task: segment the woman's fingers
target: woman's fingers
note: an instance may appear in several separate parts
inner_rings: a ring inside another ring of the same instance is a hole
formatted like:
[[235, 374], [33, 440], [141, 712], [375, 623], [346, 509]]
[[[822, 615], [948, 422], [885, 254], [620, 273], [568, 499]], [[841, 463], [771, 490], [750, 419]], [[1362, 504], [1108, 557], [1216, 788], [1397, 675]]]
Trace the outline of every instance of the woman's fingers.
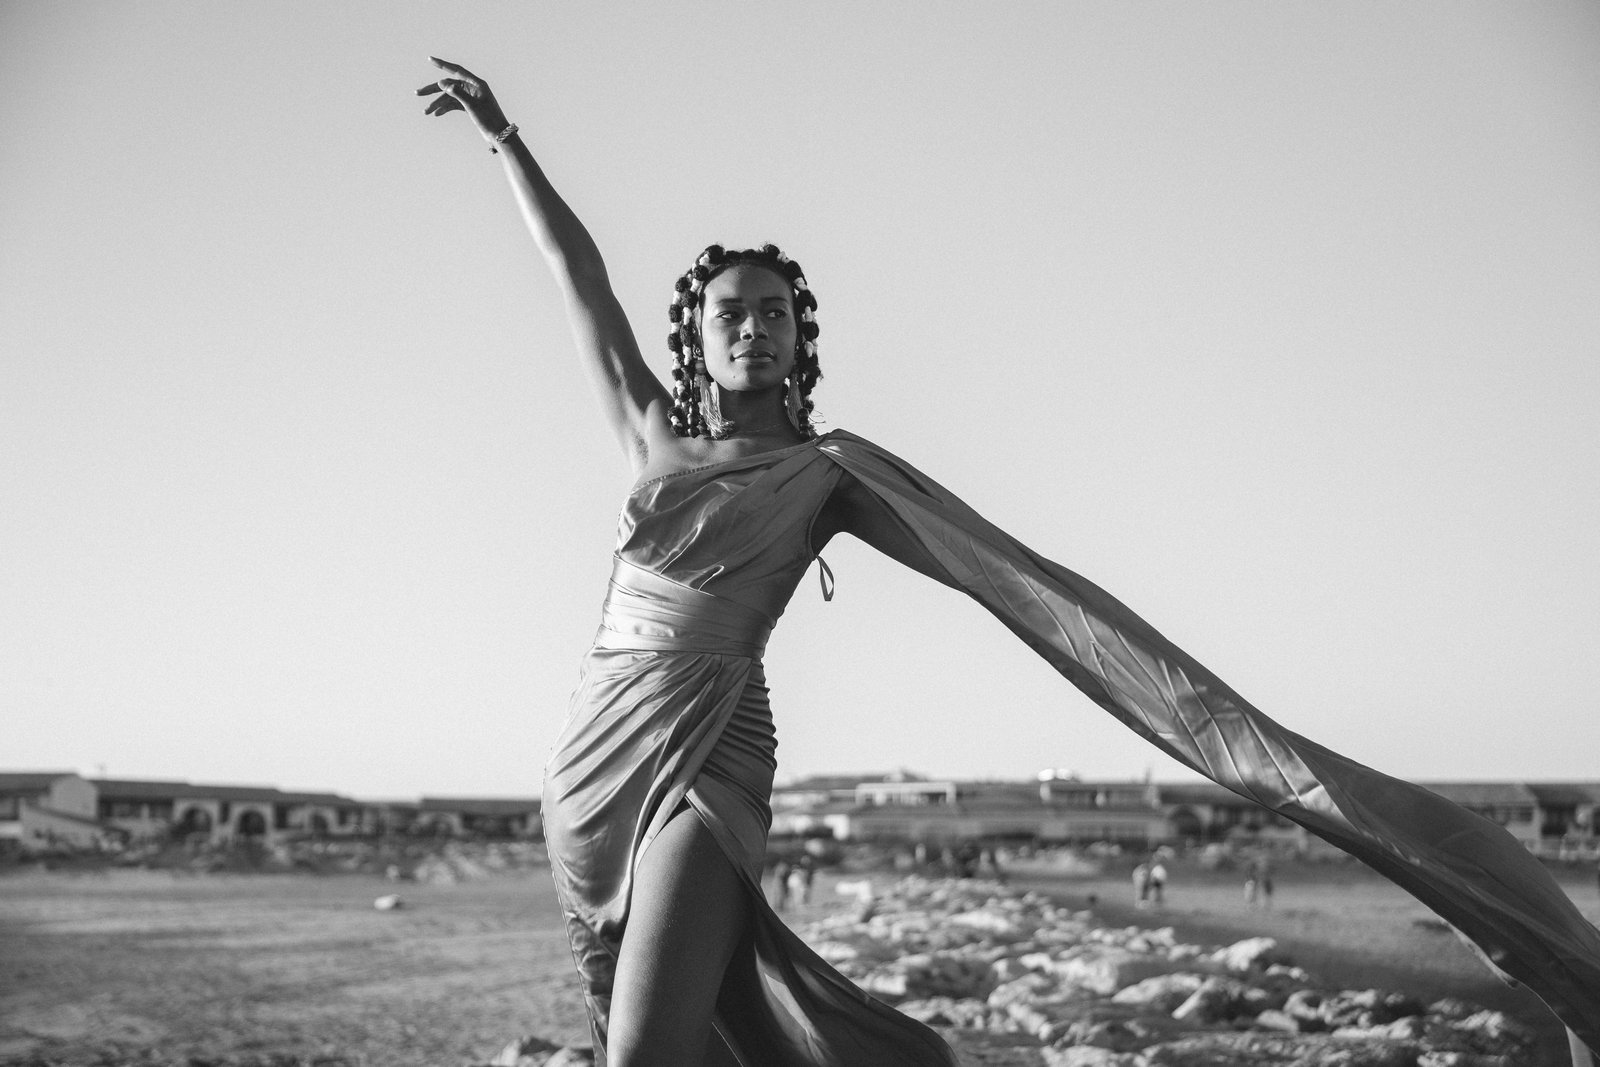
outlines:
[[436, 57], [430, 57], [431, 62], [443, 70], [457, 77], [477, 81], [475, 76], [465, 68]]
[[417, 95], [434, 97], [424, 112], [429, 115], [443, 115], [457, 110], [466, 111], [481, 123], [485, 117], [479, 113], [494, 103], [488, 87], [464, 68], [436, 57], [430, 57], [431, 61], [448, 75], [416, 90]]

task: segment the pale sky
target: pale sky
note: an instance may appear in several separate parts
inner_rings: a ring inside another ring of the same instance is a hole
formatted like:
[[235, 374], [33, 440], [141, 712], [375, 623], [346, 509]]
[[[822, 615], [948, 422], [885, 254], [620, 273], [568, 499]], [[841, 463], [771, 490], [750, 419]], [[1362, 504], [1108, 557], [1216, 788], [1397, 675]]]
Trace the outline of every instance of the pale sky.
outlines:
[[[462, 117], [422, 117], [430, 53], [460, 62], [488, 79], [548, 172], [597, 237], [648, 356], [663, 373], [670, 284], [706, 243], [780, 243], [803, 264], [820, 303], [821, 415], [906, 457], [1032, 547], [1108, 588], [1287, 727], [1388, 772], [1414, 778], [1600, 778], [1600, 713], [1593, 695], [1600, 627], [1600, 7], [1592, 3], [886, 3], [742, 4], [0, 3], [0, 766], [337, 790], [363, 797], [534, 793], [598, 616], [627, 468], [582, 380], [558, 301], [490, 154]], [[972, 603], [842, 538], [825, 553], [839, 583], [830, 605], [807, 578], [768, 649], [783, 776], [907, 767], [931, 775], [1022, 778], [1053, 766], [1097, 777], [1183, 777], [1177, 766], [1111, 721]]]

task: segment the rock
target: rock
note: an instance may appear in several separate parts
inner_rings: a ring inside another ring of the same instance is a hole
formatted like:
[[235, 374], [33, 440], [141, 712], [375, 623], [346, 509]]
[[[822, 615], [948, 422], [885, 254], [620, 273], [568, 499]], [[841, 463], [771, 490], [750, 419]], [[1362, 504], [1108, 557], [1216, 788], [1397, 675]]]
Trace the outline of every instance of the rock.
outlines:
[[389, 894], [375, 898], [373, 907], [377, 910], [384, 911], [396, 910], [403, 906], [403, 900], [396, 894]]
[[511, 1040], [489, 1063], [489, 1067], [548, 1067], [551, 1058], [563, 1050], [561, 1046], [534, 1035], [530, 1035]]
[[1171, 1012], [1171, 1018], [1190, 1025], [1210, 1025], [1222, 1023], [1234, 1016], [1243, 1000], [1246, 987], [1239, 981], [1216, 977], [1206, 979], [1183, 1004]]
[[1111, 948], [1055, 961], [1053, 970], [1063, 985], [1068, 983], [1107, 996], [1147, 978], [1181, 969], [1179, 965], [1163, 957], [1136, 953], [1120, 948]]
[[1534, 1042], [1534, 1034], [1528, 1027], [1499, 1011], [1482, 1010], [1466, 1018], [1452, 1023], [1453, 1029], [1468, 1038], [1474, 1051], [1498, 1054], [1507, 1054], [1516, 1052]]
[[1231, 972], [1247, 972], [1265, 969], [1272, 964], [1287, 964], [1291, 962], [1279, 951], [1277, 941], [1269, 937], [1256, 937], [1243, 940], [1218, 950], [1209, 957], [1210, 961]]
[[1044, 1064], [1048, 1067], [1142, 1067], [1143, 1058], [1135, 1053], [1120, 1053], [1107, 1048], [1087, 1046], [1073, 1046], [1065, 1048], [1050, 1047], [1043, 1050]]
[[1020, 961], [1026, 957], [1006, 956], [992, 961], [990, 968], [991, 977], [996, 985], [1004, 984], [1018, 977], [1030, 969]]
[[1289, 994], [1281, 1010], [1295, 1021], [1297, 1029], [1303, 1032], [1311, 1032], [1324, 1030], [1328, 1028], [1322, 1009], [1325, 997], [1320, 991], [1309, 989], [1302, 989]]
[[1340, 1042], [1327, 1035], [1297, 1035], [1225, 1032], [1190, 1036], [1144, 1049], [1143, 1067], [1412, 1067], [1418, 1054], [1415, 1046], [1398, 1042]]
[[980, 909], [948, 916], [947, 923], [972, 929], [1003, 939], [1015, 939], [1023, 932], [1015, 921], [993, 909]]
[[961, 1029], [940, 1031], [956, 1054], [959, 1063], [967, 1067], [1046, 1067], [1045, 1051], [1038, 1043], [1020, 1035]]
[[1114, 1009], [1103, 1001], [1096, 1005], [1087, 1005], [1079, 1009], [1080, 1017], [1061, 1032], [1054, 1042], [1056, 1047], [1088, 1046], [1105, 1048], [1120, 1052], [1129, 1052], [1177, 1038], [1188, 1030], [1185, 1026], [1167, 1016], [1145, 1014], [1138, 1009], [1122, 1007]]
[[1058, 986], [1054, 978], [1048, 975], [1035, 972], [1029, 972], [1011, 981], [998, 986], [989, 993], [987, 999], [989, 1006], [1003, 1009], [1014, 1003], [1027, 1002], [1057, 991]]
[[1426, 1014], [1441, 1017], [1447, 1020], [1463, 1020], [1484, 1010], [1481, 1006], [1458, 998], [1443, 998], [1428, 1005]]
[[982, 1028], [987, 1020], [989, 1008], [984, 1001], [973, 998], [955, 998], [940, 996], [906, 1001], [897, 1006], [898, 1011], [927, 1025], [942, 1027]]
[[826, 961], [834, 966], [860, 958], [861, 952], [859, 948], [854, 945], [839, 941], [826, 941], [813, 944], [812, 949]]
[[1518, 1067], [1514, 1058], [1507, 1056], [1483, 1054], [1467, 1052], [1430, 1050], [1418, 1056], [1417, 1067]]
[[1203, 976], [1190, 972], [1176, 972], [1151, 977], [1117, 991], [1112, 998], [1114, 1003], [1139, 1006], [1153, 1012], [1169, 1014], [1190, 998], [1204, 981]]
[[870, 904], [874, 898], [874, 891], [871, 879], [851, 880], [840, 879], [835, 885], [835, 892], [839, 895], [853, 898], [862, 904]]
[[1254, 1025], [1258, 1029], [1279, 1031], [1292, 1033], [1301, 1031], [1300, 1020], [1281, 1010], [1270, 1009], [1258, 1013], [1255, 1018]]
[[1098, 928], [1087, 913], [1070, 913], [1035, 894], [1011, 895], [997, 885], [906, 879], [877, 893], [874, 914], [832, 914], [799, 931], [821, 954], [865, 989], [947, 1034], [963, 1063], [993, 1067], [1253, 1067], [1510, 1067], [1532, 1032], [1511, 1018], [1457, 1000], [1429, 1004], [1382, 990], [1321, 990], [1305, 971], [1287, 964], [1271, 938], [1248, 938], [1222, 948], [1178, 944], [1173, 929]]
[[1405, 995], [1370, 989], [1359, 991], [1344, 991], [1331, 998], [1323, 1007], [1324, 1017], [1333, 1025], [1381, 1026], [1407, 1016], [1422, 1014], [1426, 1009], [1421, 1003]]
[[1421, 1015], [1409, 1015], [1396, 1020], [1386, 1026], [1377, 1028], [1388, 1038], [1413, 1041], [1443, 1049], [1450, 1049], [1458, 1032], [1444, 1020]]

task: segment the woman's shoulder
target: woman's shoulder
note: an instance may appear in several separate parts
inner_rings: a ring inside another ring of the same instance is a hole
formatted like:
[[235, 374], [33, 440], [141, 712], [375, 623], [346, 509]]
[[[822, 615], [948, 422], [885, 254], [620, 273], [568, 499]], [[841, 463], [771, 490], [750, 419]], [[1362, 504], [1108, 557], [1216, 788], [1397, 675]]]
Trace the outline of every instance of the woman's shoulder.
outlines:
[[672, 438], [651, 442], [643, 464], [636, 471], [635, 487], [670, 477], [712, 467], [769, 457], [777, 457], [816, 443], [831, 435], [802, 439], [743, 439], [716, 441], [703, 438]]

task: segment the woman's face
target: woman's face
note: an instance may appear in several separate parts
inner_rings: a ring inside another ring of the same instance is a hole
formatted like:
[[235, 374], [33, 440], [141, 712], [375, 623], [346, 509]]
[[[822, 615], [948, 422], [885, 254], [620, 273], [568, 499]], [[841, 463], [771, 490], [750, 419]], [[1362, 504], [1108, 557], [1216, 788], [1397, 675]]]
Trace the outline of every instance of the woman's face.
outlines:
[[717, 384], [730, 391], [748, 392], [780, 387], [793, 368], [799, 337], [790, 283], [768, 268], [752, 265], [734, 265], [714, 276], [702, 292], [700, 335], [707, 373]]

